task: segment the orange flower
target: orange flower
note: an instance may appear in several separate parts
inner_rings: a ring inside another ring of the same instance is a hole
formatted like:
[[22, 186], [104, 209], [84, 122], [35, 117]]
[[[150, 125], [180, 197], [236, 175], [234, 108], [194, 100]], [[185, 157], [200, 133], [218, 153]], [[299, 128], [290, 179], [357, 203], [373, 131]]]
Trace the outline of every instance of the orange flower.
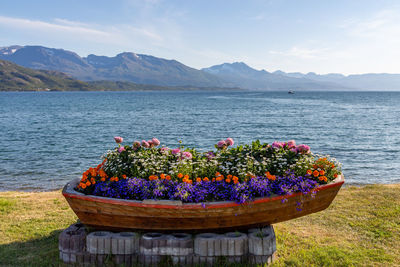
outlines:
[[105, 182], [105, 178], [103, 176], [101, 179], [102, 182]]
[[119, 180], [119, 178], [117, 177], [115, 177], [114, 181], [118, 182]]
[[234, 181], [238, 181], [238, 177], [237, 176], [233, 176], [232, 179]]
[[269, 172], [269, 171], [265, 173], [267, 178], [270, 180], [276, 180], [276, 176], [275, 175], [271, 175]]
[[324, 169], [323, 171], [322, 169], [319, 173], [320, 175], [324, 175], [325, 173]]
[[229, 178], [225, 179], [225, 182], [230, 183], [231, 181], [231, 179], [227, 179]]
[[125, 179], [127, 178], [127, 175], [124, 174], [123, 176], [122, 174], [122, 178]]
[[158, 178], [159, 177], [155, 175], [151, 175], [150, 177], [149, 175], [149, 180], [157, 180]]
[[239, 182], [236, 180], [234, 180], [234, 184], [237, 184]]
[[81, 186], [84, 190], [86, 188], [86, 184], [82, 184], [83, 185]]
[[90, 181], [87, 181], [86, 184], [86, 186], [90, 186], [91, 185]]
[[217, 181], [222, 181], [223, 180], [223, 176], [219, 176], [214, 179]]
[[184, 179], [188, 180], [189, 179], [189, 175], [185, 174], [187, 175], [184, 175]]
[[199, 177], [197, 177], [196, 180], [197, 182], [201, 182], [201, 178]]
[[214, 178], [212, 178], [212, 182], [215, 182], [216, 179]]
[[100, 177], [101, 177], [104, 178], [102, 177], [107, 178], [107, 175], [103, 169], [100, 169], [99, 172]]
[[208, 182], [209, 180], [209, 178], [208, 177], [205, 177], [204, 176], [203, 181]]
[[192, 184], [194, 182], [190, 179], [186, 181], [188, 182], [186, 183]]
[[90, 173], [92, 177], [96, 176], [97, 174], [95, 169], [93, 168], [88, 169], [90, 170]]
[[327, 181], [327, 177], [325, 176], [321, 176], [320, 175], [319, 180], [327, 182], [325, 181]]
[[177, 177], [181, 179], [183, 176], [183, 174], [182, 173], [178, 173]]
[[161, 175], [160, 173], [160, 178], [163, 179], [167, 178], [164, 176], [166, 175], [162, 173]]
[[307, 174], [310, 175], [312, 174], [312, 172], [309, 168], [309, 170], [307, 170]]
[[339, 175], [335, 173], [333, 176], [335, 177], [333, 178], [337, 178], [338, 176]]
[[319, 171], [315, 170], [314, 171], [313, 173], [314, 177], [318, 177], [319, 175]]
[[232, 179], [233, 176], [229, 174], [230, 175], [227, 175], [228, 180], [229, 179]]
[[166, 178], [167, 180], [171, 180], [171, 176], [169, 175], [167, 175]]

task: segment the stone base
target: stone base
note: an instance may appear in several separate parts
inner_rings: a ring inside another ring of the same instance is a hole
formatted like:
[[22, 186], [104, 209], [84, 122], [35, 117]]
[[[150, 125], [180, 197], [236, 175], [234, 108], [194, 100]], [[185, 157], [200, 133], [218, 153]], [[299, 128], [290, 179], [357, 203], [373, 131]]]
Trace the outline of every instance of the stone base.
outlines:
[[117, 233], [98, 231], [87, 233], [84, 225], [76, 223], [70, 226], [60, 234], [59, 239], [60, 258], [63, 262], [78, 265], [92, 265], [101, 266], [111, 262], [117, 265], [130, 266], [157, 266], [160, 262], [172, 265], [184, 266], [213, 265], [223, 266], [223, 263], [243, 263], [250, 265], [270, 264], [274, 259], [276, 248], [276, 241], [273, 226], [268, 226], [261, 229], [249, 229], [248, 233], [236, 232], [229, 232], [224, 234], [208, 233], [193, 235], [186, 233], [165, 234], [159, 233], [146, 233], [142, 235], [132, 232], [121, 232]]

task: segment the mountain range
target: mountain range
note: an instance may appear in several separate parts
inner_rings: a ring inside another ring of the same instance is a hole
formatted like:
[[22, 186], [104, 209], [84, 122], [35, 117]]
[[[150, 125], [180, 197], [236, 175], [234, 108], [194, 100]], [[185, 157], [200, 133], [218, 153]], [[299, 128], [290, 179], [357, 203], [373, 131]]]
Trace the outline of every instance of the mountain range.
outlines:
[[238, 90], [238, 88], [196, 87], [190, 86], [164, 86], [144, 84], [140, 84], [123, 81], [88, 81], [86, 82], [75, 79], [64, 73], [56, 71], [38, 70], [23, 67], [12, 62], [3, 60], [0, 60], [0, 91], [142, 91], [181, 90]]
[[288, 73], [281, 71], [269, 72], [265, 70], [256, 70], [242, 62], [224, 63], [199, 70], [185, 65], [175, 60], [170, 60], [147, 55], [124, 52], [113, 57], [101, 56], [91, 54], [86, 57], [81, 57], [76, 53], [61, 49], [49, 48], [41, 46], [18, 46], [0, 47], [0, 59], [13, 62], [27, 68], [60, 72], [64, 73], [74, 78], [87, 82], [109, 81], [115, 86], [117, 82], [124, 82], [165, 87], [171, 86], [176, 87], [199, 87], [238, 88], [257, 90], [396, 90], [400, 89], [400, 74], [369, 74], [351, 75], [333, 74], [319, 75], [315, 73]]

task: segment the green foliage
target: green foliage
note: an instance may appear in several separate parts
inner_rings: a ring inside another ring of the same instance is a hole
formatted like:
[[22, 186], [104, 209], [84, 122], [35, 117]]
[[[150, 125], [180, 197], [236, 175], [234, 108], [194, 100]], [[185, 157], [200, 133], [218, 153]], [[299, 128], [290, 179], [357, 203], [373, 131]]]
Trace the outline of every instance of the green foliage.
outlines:
[[[266, 176], [267, 172], [273, 175], [284, 176], [289, 172], [293, 172], [299, 176], [306, 176], [308, 170], [313, 169], [313, 165], [320, 161], [319, 157], [307, 152], [302, 153], [294, 151], [287, 146], [277, 148], [256, 140], [250, 144], [240, 145], [236, 147], [231, 147], [225, 146], [220, 148], [216, 145], [217, 150], [200, 153], [196, 149], [192, 148], [179, 147], [179, 152], [175, 154], [168, 148], [147, 148], [125, 145], [123, 152], [118, 152], [120, 146], [109, 152], [105, 155], [106, 161], [103, 168], [109, 177], [120, 177], [123, 175], [130, 177], [147, 178], [153, 175], [160, 176], [161, 174], [170, 175], [173, 179], [177, 179], [178, 174], [188, 175], [192, 179], [208, 177], [210, 179], [216, 177], [217, 172], [225, 176], [230, 175], [237, 176], [241, 182], [252, 176]], [[318, 182], [323, 183], [331, 181], [335, 178], [334, 174], [340, 174], [340, 165], [338, 164], [333, 168], [330, 167], [332, 163], [327, 157], [324, 164], [329, 165], [329, 169], [326, 170], [327, 181], [322, 181], [313, 176]], [[183, 154], [188, 152], [193, 156], [189, 158], [184, 157]], [[324, 169], [324, 165], [318, 165], [319, 171]]]

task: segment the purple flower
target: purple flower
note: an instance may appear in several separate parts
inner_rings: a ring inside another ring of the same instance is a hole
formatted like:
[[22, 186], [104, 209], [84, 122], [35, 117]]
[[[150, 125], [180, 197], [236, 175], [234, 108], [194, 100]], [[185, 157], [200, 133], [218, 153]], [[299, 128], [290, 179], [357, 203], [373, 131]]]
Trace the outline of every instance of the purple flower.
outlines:
[[208, 159], [209, 160], [213, 159], [215, 156], [215, 154], [211, 151], [209, 151], [206, 155], [206, 156]]
[[234, 140], [231, 138], [227, 138], [225, 141], [225, 143], [229, 146], [233, 146], [234, 144]]
[[118, 144], [123, 142], [123, 138], [119, 136], [115, 136], [117, 137], [114, 137], [115, 142], [118, 143]]
[[160, 141], [156, 138], [152, 138], [152, 142], [155, 146], [159, 146], [160, 145]]
[[223, 148], [227, 145], [225, 141], [223, 140], [222, 140], [218, 142], [217, 145], [218, 148]]
[[150, 147], [150, 145], [146, 140], [142, 140], [141, 143], [143, 147], [148, 148]]
[[171, 150], [173, 151], [171, 151], [173, 155], [178, 155], [176, 154], [180, 153], [180, 149], [178, 148], [174, 149]]
[[118, 152], [120, 153], [126, 150], [125, 149], [122, 145], [121, 147], [118, 148]]

